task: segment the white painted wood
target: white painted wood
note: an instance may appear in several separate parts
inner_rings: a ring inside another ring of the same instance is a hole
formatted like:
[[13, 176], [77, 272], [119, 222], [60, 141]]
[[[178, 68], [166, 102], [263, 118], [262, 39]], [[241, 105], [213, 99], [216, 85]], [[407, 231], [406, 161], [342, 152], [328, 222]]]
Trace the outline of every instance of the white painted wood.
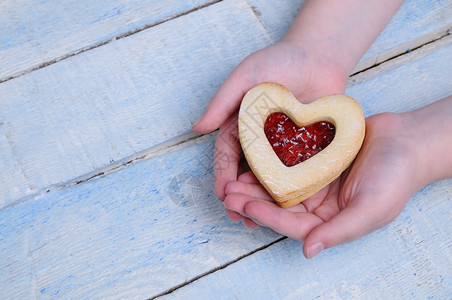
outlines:
[[[216, 2], [216, 0], [166, 1], [145, 1], [141, 0], [125, 1], [102, 0], [98, 1], [44, 1], [1, 1], [0, 6], [0, 82], [56, 61], [115, 39], [149, 27], [166, 20]], [[452, 8], [448, 0], [408, 0], [381, 37], [366, 55], [356, 70], [368, 67], [375, 62], [386, 59], [388, 55], [379, 56], [383, 52], [391, 56], [417, 46], [422, 38], [426, 41], [450, 28]], [[273, 39], [278, 40], [291, 24], [303, 1], [279, 1], [275, 3], [262, 0], [248, 0], [265, 28]]]
[[[451, 210], [450, 193], [452, 181], [448, 180], [433, 184], [418, 193], [395, 223], [363, 239], [325, 252], [315, 260], [307, 261], [302, 258], [301, 244], [287, 240], [272, 246], [211, 275], [203, 275], [278, 239], [279, 235], [267, 230], [246, 230], [241, 224], [235, 225], [227, 220], [221, 202], [216, 200], [213, 191], [212, 160], [215, 135], [186, 142], [110, 173], [62, 190], [51, 190], [0, 211], [0, 299], [33, 298], [144, 298], [156, 296], [195, 278], [201, 278], [169, 296], [176, 298], [190, 298], [193, 294], [209, 298], [266, 296], [296, 298], [314, 296], [362, 296], [366, 298], [376, 298], [380, 295], [387, 296], [439, 296], [450, 293], [450, 232], [447, 213]], [[391, 63], [389, 67], [382, 64], [376, 71], [361, 74], [359, 80], [350, 83], [348, 91], [368, 90], [359, 99], [367, 114], [389, 110], [401, 111], [412, 106], [417, 107], [436, 100], [438, 90], [452, 91], [443, 80], [424, 80], [433, 77], [441, 70], [444, 77], [450, 78], [452, 68], [443, 68], [451, 53], [452, 44], [443, 41], [441, 46], [413, 52], [405, 63]], [[384, 101], [375, 101], [374, 95], [379, 93], [385, 97]], [[401, 88], [385, 93], [395, 82]], [[375, 103], [375, 107], [365, 104]]]
[[[69, 58], [41, 69], [0, 84], [0, 139], [6, 141], [0, 148], [0, 191], [0, 207], [67, 181], [86, 176], [97, 170], [126, 161], [160, 144], [189, 133], [192, 122], [200, 116], [210, 98], [226, 76], [246, 55], [271, 43], [276, 35], [282, 35], [297, 10], [291, 5], [300, 6], [301, 2], [289, 2], [273, 7], [265, 1], [249, 3], [255, 6], [254, 11], [244, 1], [225, 1]], [[383, 55], [396, 40], [393, 34], [408, 41], [417, 37], [404, 32], [419, 32], [409, 28], [428, 28], [420, 30], [423, 37], [426, 30], [435, 30], [449, 19], [443, 15], [450, 10], [450, 2], [438, 1], [430, 6], [421, 1], [407, 1], [402, 8], [402, 14], [385, 35], [373, 46], [374, 52]], [[111, 3], [104, 1], [88, 6], [85, 17], [80, 20], [87, 32], [103, 33], [96, 23], [104, 24], [100, 28], [116, 28], [137, 9], [149, 13], [147, 4], [123, 4], [121, 14], [115, 14]], [[37, 17], [26, 20], [34, 24], [40, 20], [45, 24], [33, 26], [47, 29], [32, 37], [34, 41], [40, 37], [43, 49], [49, 46], [47, 38], [64, 34], [79, 48], [91, 44], [58, 25], [69, 17], [63, 17], [78, 7], [74, 2], [64, 10], [52, 1], [45, 1], [36, 12], [39, 17], [54, 5], [61, 17], [53, 16], [55, 24], [51, 26]], [[22, 22], [29, 7], [21, 2], [6, 1], [1, 4], [11, 12], [5, 22], [11, 22], [12, 18]], [[180, 7], [171, 2], [164, 10], [155, 8], [149, 15], [154, 21], [193, 7]], [[17, 37], [11, 44], [26, 49], [31, 40], [22, 45], [19, 41], [22, 34], [14, 33], [25, 28], [9, 26], [6, 30], [8, 38]], [[173, 111], [178, 122], [168, 121], [162, 112]], [[109, 29], [110, 35], [122, 32]], [[421, 17], [407, 18], [410, 13]], [[136, 21], [133, 28], [143, 23]], [[91, 22], [96, 18], [102, 21]], [[69, 53], [67, 49], [60, 53]]]
[[[432, 41], [441, 36], [448, 34], [452, 28], [452, 2], [448, 0], [436, 0], [432, 1], [428, 0], [406, 0], [402, 6], [381, 34], [363, 57], [354, 70], [356, 72], [363, 70], [388, 59], [404, 53]], [[380, 51], [381, 47], [387, 51]], [[404, 31], [399, 29], [404, 27]]]
[[360, 102], [366, 117], [383, 111], [390, 112], [400, 112], [414, 110], [433, 102], [446, 97], [452, 94], [452, 52], [452, 36], [449, 35], [434, 43], [425, 46], [413, 52], [409, 53], [350, 78], [347, 84], [346, 93]]
[[72, 0], [68, 1], [48, 0], [31, 1], [24, 0], [20, 1], [0, 1], [0, 82], [12, 76], [17, 76], [42, 64], [61, 59], [117, 37], [140, 29], [187, 12], [201, 6], [216, 2], [211, 0], [169, 1], [152, 1], [137, 0], [129, 1], [103, 0], [89, 1]]
[[[406, 0], [385, 29], [363, 57], [354, 70], [356, 73], [388, 59], [404, 53], [409, 50], [416, 48], [426, 43], [433, 41], [437, 38], [446, 35], [452, 28], [452, 2], [447, 0]], [[275, 42], [283, 36], [290, 26], [295, 18], [304, 1], [300, 0], [294, 1], [290, 0], [278, 1], [276, 3], [272, 1], [248, 0], [247, 2], [253, 7], [256, 14], [266, 30]]]
[[133, 35], [69, 58], [44, 68], [0, 84], [0, 117], [2, 138], [8, 141], [8, 147], [0, 147], [0, 161], [20, 171], [20, 176], [14, 179], [2, 180], [10, 175], [7, 168], [0, 170], [0, 207], [26, 196], [37, 192], [49, 185], [60, 183], [83, 175], [156, 146], [168, 140], [191, 132], [191, 125], [201, 114], [210, 97], [236, 64], [253, 51], [270, 43], [266, 34], [247, 5], [239, 1], [226, 1], [197, 11]]
[[451, 193], [452, 179], [433, 183], [415, 195], [398, 218], [385, 228], [354, 242], [326, 250], [310, 261], [302, 256], [302, 243], [289, 239], [282, 241], [183, 287], [170, 294], [157, 299], [449, 299], [452, 293], [451, 265], [452, 261], [452, 228], [449, 221], [452, 208]]
[[[162, 292], [174, 286], [228, 262], [274, 240], [278, 235], [266, 229], [248, 230], [227, 220], [222, 203], [215, 198], [211, 188], [213, 184], [212, 163], [215, 136], [207, 136], [178, 147], [164, 156], [158, 155], [148, 160], [122, 169], [107, 176], [63, 190], [50, 191], [0, 213], [0, 299], [88, 298], [93, 299], [132, 298], [143, 299]], [[179, 199], [186, 199], [182, 204]]]

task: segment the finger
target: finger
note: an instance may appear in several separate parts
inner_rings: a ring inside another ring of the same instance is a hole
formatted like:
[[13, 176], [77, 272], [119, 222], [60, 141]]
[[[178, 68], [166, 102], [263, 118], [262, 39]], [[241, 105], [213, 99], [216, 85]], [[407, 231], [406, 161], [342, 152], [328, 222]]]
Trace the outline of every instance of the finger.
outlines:
[[236, 204], [232, 204], [231, 206], [230, 199], [225, 199], [224, 203], [226, 208], [226, 213], [228, 217], [231, 221], [236, 222], [243, 221], [245, 226], [249, 228], [255, 228], [259, 226], [257, 223], [247, 217], [239, 213], [242, 212], [243, 214], [243, 206], [237, 206]]
[[242, 194], [249, 195], [250, 197], [263, 199], [269, 201], [273, 201], [272, 197], [268, 194], [268, 193], [261, 185], [248, 183], [239, 181], [230, 181], [226, 186], [225, 191], [226, 195], [229, 194]]
[[248, 183], [253, 184], [259, 184], [259, 182], [256, 176], [250, 171], [249, 171], [240, 175], [237, 180], [239, 181]]
[[246, 227], [251, 229], [259, 227], [259, 225], [254, 221], [248, 218], [244, 218], [244, 224]]
[[226, 209], [226, 214], [229, 219], [233, 222], [237, 222], [242, 221], [245, 217], [238, 213], [229, 209]]
[[221, 200], [224, 200], [225, 196], [225, 187], [228, 182], [237, 180], [237, 175], [238, 167], [241, 156], [241, 150], [238, 138], [237, 119], [237, 114], [233, 114], [220, 129], [219, 133], [216, 140], [214, 159], [215, 189], [217, 197]]
[[348, 242], [355, 240], [385, 225], [379, 218], [380, 213], [376, 211], [375, 205], [373, 205], [367, 201], [361, 201], [359, 204], [357, 201], [355, 205], [351, 205], [342, 210], [338, 214], [319, 226], [312, 230], [307, 237], [303, 247], [303, 252], [307, 258], [312, 258], [325, 249]]
[[330, 186], [330, 184], [312, 196], [300, 203], [305, 207], [307, 212], [314, 212], [323, 202], [329, 192]]
[[248, 217], [245, 212], [245, 206], [247, 202], [252, 201], [256, 201], [269, 202], [266, 200], [264, 200], [257, 198], [252, 197], [248, 195], [239, 193], [233, 194], [232, 193], [225, 196], [224, 205], [226, 209], [236, 212], [243, 216]]
[[323, 222], [320, 218], [310, 213], [300, 212], [295, 213], [289, 210], [278, 207], [276, 204], [265, 201], [247, 201], [244, 205], [244, 209], [245, 215], [252, 219], [260, 225], [268, 227], [281, 234], [300, 241], [304, 241], [308, 233], [314, 228]]
[[192, 127], [194, 131], [201, 133], [207, 133], [215, 130], [220, 127], [233, 112], [237, 110], [245, 93], [253, 86], [246, 66], [243, 62], [235, 68], [220, 87], [209, 103], [204, 113], [198, 121]]

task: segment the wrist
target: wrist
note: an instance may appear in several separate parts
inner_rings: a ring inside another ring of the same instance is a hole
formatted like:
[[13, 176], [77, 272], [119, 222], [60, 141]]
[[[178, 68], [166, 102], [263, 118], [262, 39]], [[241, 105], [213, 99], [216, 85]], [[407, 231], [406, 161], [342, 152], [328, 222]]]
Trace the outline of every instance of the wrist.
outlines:
[[314, 58], [313, 61], [320, 61], [325, 62], [329, 65], [334, 68], [343, 85], [345, 92], [345, 85], [351, 71], [355, 66], [355, 64], [348, 61], [352, 60], [338, 53], [342, 52], [337, 47], [339, 46], [330, 40], [322, 38], [318, 35], [314, 35], [304, 30], [289, 30], [280, 42], [287, 43], [293, 47], [303, 50], [307, 58]]
[[307, 0], [303, 5], [297, 17], [283, 39], [288, 40], [301, 46], [305, 45], [314, 46], [317, 48], [314, 53], [321, 53], [331, 61], [335, 61], [341, 68], [343, 73], [348, 77], [351, 73], [361, 58], [383, 29], [403, 2], [403, 0], [370, 0], [366, 1], [354, 0], [328, 1], [329, 0]]
[[294, 55], [291, 55], [291, 59], [300, 60], [304, 62], [297, 66], [298, 71], [309, 75], [305, 77], [304, 82], [308, 88], [305, 90], [306, 94], [310, 94], [310, 99], [305, 99], [305, 102], [308, 103], [323, 96], [334, 94], [344, 94], [348, 77], [348, 75], [337, 61], [331, 58], [323, 51], [317, 47], [317, 43], [307, 41], [303, 42], [294, 38], [287, 34], [284, 38], [279, 41], [276, 46], [292, 50], [286, 51], [281, 51], [284, 53], [298, 53]]
[[400, 115], [405, 119], [406, 127], [411, 137], [411, 147], [416, 153], [416, 158], [418, 163], [417, 172], [419, 173], [421, 187], [438, 180], [450, 177], [452, 177], [452, 152], [449, 150], [452, 149], [452, 97], [448, 97], [425, 107], [409, 112]]

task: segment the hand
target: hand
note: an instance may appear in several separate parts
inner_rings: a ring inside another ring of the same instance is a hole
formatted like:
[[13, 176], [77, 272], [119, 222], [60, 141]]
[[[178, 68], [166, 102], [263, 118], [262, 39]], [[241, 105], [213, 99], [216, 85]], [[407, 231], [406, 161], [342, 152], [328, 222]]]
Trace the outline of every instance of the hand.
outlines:
[[306, 103], [310, 102], [325, 95], [336, 93], [344, 93], [347, 74], [344, 74], [339, 65], [333, 60], [321, 55], [321, 51], [307, 46], [301, 47], [288, 40], [282, 40], [276, 44], [255, 53], [246, 58], [230, 75], [219, 89], [209, 104], [204, 114], [192, 128], [196, 131], [202, 133], [208, 133], [221, 126], [216, 143], [214, 163], [215, 177], [215, 190], [219, 199], [224, 200], [226, 183], [237, 180], [240, 173], [239, 162], [242, 155], [238, 140], [237, 123], [237, 110], [245, 93], [254, 86], [263, 82], [275, 82], [285, 85], [300, 100]]
[[234, 212], [230, 218], [234, 221], [244, 220], [247, 227], [254, 227], [258, 224], [268, 227], [284, 235], [304, 242], [304, 255], [310, 259], [324, 249], [359, 238], [390, 223], [402, 210], [412, 195], [426, 183], [421, 171], [418, 153], [412, 150], [419, 145], [413, 132], [417, 125], [408, 116], [386, 113], [373, 116], [366, 120], [366, 137], [362, 148], [352, 167], [345, 171], [339, 178], [312, 197], [295, 206], [284, 209], [277, 206], [251, 172], [240, 175], [237, 181], [231, 181], [226, 186], [225, 208]]

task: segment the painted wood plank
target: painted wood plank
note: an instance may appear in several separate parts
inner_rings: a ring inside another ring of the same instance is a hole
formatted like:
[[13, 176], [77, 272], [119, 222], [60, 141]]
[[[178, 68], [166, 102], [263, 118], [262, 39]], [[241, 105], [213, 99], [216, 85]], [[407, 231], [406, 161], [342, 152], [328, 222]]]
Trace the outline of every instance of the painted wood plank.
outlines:
[[[212, 160], [215, 135], [209, 135], [173, 147], [134, 164], [63, 190], [49, 190], [0, 212], [0, 298], [85, 298], [133, 297], [143, 298], [156, 296], [195, 278], [202, 278], [171, 295], [183, 297], [199, 291], [206, 280], [214, 285], [219, 283], [215, 276], [224, 272], [204, 275], [277, 240], [280, 236], [268, 230], [259, 229], [250, 231], [227, 220], [221, 203], [215, 199], [213, 191]], [[398, 273], [384, 266], [412, 267], [421, 279], [415, 283], [425, 282], [426, 287], [441, 287], [440, 283], [450, 286], [450, 274], [443, 272], [451, 255], [435, 255], [450, 248], [450, 228], [435, 235], [431, 234], [443, 230], [447, 224], [452, 182], [448, 180], [431, 185], [416, 195], [396, 223], [366, 238], [328, 251], [311, 263], [302, 260], [301, 245], [287, 240], [268, 249], [270, 256], [260, 256], [262, 251], [224, 269], [231, 285], [238, 295], [253, 286], [247, 283], [250, 272], [271, 272], [278, 280], [270, 287], [283, 292], [282, 286], [292, 289], [295, 282], [300, 290], [291, 290], [295, 296], [306, 291], [295, 281], [285, 282], [283, 278], [308, 278], [307, 283], [314, 282], [312, 288], [328, 283], [321, 280], [322, 270], [329, 270], [328, 278], [337, 278], [323, 294], [345, 293], [359, 283], [360, 294], [367, 295], [385, 283], [396, 287], [397, 282], [406, 282], [410, 273]], [[452, 88], [440, 80], [420, 80], [435, 77], [441, 69], [443, 77], [450, 78], [452, 68], [444, 68], [444, 63], [450, 55], [451, 43], [442, 42], [441, 46], [414, 51], [407, 61], [378, 66], [377, 71], [361, 74], [361, 79], [350, 83], [349, 90], [371, 89], [359, 99], [367, 115], [375, 113], [374, 107], [364, 104], [375, 102], [374, 94], [391, 86], [397, 80], [399, 86], [408, 86], [386, 94], [387, 101], [376, 101], [380, 111], [393, 110], [400, 111], [412, 105], [416, 107], [437, 100], [437, 91]], [[361, 264], [381, 267], [376, 273], [358, 273]], [[257, 288], [259, 275], [254, 273], [257, 277], [249, 281]], [[397, 265], [400, 252], [405, 260]], [[207, 297], [216, 291], [206, 289]], [[397, 244], [385, 249], [394, 239]], [[403, 293], [411, 291], [412, 283]], [[433, 273], [443, 277], [428, 277]], [[322, 261], [321, 268], [314, 261]], [[221, 297], [220, 288], [215, 297]], [[410, 223], [413, 227], [402, 227]], [[337, 265], [332, 269], [333, 260]], [[275, 253], [281, 256], [270, 257]], [[360, 274], [368, 277], [358, 278]]]
[[[8, 167], [0, 169], [0, 208], [54, 185], [60, 185], [100, 169], [126, 161], [162, 143], [188, 134], [192, 122], [200, 115], [211, 96], [236, 64], [248, 54], [271, 43], [271, 39], [256, 18], [257, 13], [265, 29], [272, 28], [266, 18], [268, 10], [266, 2], [257, 3], [254, 11], [243, 1], [225, 1], [133, 35], [69, 58], [47, 67], [0, 84], [0, 115], [1, 139], [7, 142], [0, 147], [1, 164]], [[293, 14], [294, 10], [287, 10], [290, 4], [277, 6], [274, 14], [288, 24], [288, 18], [284, 18], [279, 14]], [[440, 20], [444, 20], [440, 13], [441, 1], [437, 1], [433, 13], [425, 13], [429, 21], [433, 15]], [[178, 123], [166, 120], [163, 112], [172, 110]], [[407, 1], [405, 11], [418, 11], [413, 1]], [[428, 21], [416, 17], [413, 22], [423, 24]], [[10, 169], [15, 169], [15, 176], [10, 176]], [[3, 1], [1, 5], [14, 5]], [[427, 8], [420, 1], [419, 7]], [[400, 26], [400, 30], [405, 30], [406, 26]], [[385, 51], [386, 47], [376, 48]], [[44, 5], [41, 10], [49, 9]]]
[[2, 138], [7, 140], [10, 146], [1, 147], [0, 158], [5, 165], [14, 165], [21, 173], [17, 179], [2, 180], [10, 175], [5, 168], [0, 171], [0, 207], [26, 196], [37, 192], [49, 185], [60, 183], [93, 171], [156, 146], [173, 138], [191, 133], [191, 125], [201, 114], [209, 99], [237, 63], [256, 49], [267, 45], [270, 41], [248, 6], [242, 1], [224, 1], [103, 46], [80, 54], [39, 70], [0, 84], [0, 123]]
[[[406, 0], [402, 6], [382, 33], [359, 62], [354, 71], [357, 72], [396, 56], [433, 41], [442, 36], [449, 34], [452, 29], [452, 2], [445, 0], [436, 0], [432, 1], [426, 0]], [[380, 51], [381, 47], [386, 51]], [[400, 28], [406, 28], [401, 31]]]
[[[406, 0], [402, 6], [385, 29], [359, 62], [354, 71], [355, 72], [363, 70], [381, 62], [432, 41], [439, 37], [447, 34], [452, 28], [452, 2], [445, 0]], [[299, 0], [295, 1], [287, 0], [277, 2], [256, 0], [248, 0], [262, 24], [274, 41], [279, 40], [290, 27], [304, 1]]]
[[118, 37], [184, 13], [215, 2], [211, 0], [171, 1], [146, 1], [142, 0], [126, 1], [105, 0], [89, 1], [76, 1], [41, 0], [37, 1], [1, 1], [0, 6], [0, 81], [15, 76], [49, 62], [55, 61]]
[[409, 53], [385, 63], [366, 72], [351, 77], [347, 84], [346, 93], [360, 102], [366, 117], [383, 111], [390, 112], [402, 112], [416, 109], [438, 100], [446, 97], [452, 94], [452, 52], [452, 36], [449, 35], [434, 43], [425, 46], [413, 52]]
[[[61, 3], [57, 1], [20, 2], [16, 1], [3, 1], [0, 6], [0, 82], [53, 62], [142, 29], [179, 15], [216, 2], [212, 0], [194, 0], [189, 2], [171, 1], [142, 1], [138, 0], [119, 3], [111, 0], [100, 1], [76, 1]], [[450, 2], [444, 0], [426, 1], [412, 0], [406, 2], [399, 13], [380, 38], [362, 60], [356, 71], [366, 68], [374, 63], [410, 49], [428, 41], [450, 29], [452, 8]], [[273, 39], [278, 40], [291, 24], [303, 1], [280, 1], [277, 5], [261, 0], [248, 1]], [[385, 56], [378, 56], [381, 52], [388, 52]], [[380, 51], [382, 47], [387, 49]]]
[[451, 264], [452, 228], [449, 221], [452, 208], [451, 179], [435, 183], [425, 188], [413, 197], [406, 208], [396, 220], [385, 228], [354, 242], [326, 250], [312, 260], [306, 260], [302, 254], [302, 246], [299, 242], [289, 239], [284, 240], [194, 282], [158, 299], [448, 299], [452, 294]]
[[24, 203], [10, 208], [0, 213], [0, 299], [63, 298], [147, 298], [228, 262], [274, 240], [277, 235], [269, 230], [261, 229], [251, 231], [227, 221], [222, 203], [215, 198], [211, 188], [213, 184], [212, 163], [215, 136], [206, 136], [163, 155], [158, 155], [140, 163], [110, 174], [65, 190], [50, 191]]
[[[302, 254], [302, 243], [289, 239], [284, 240], [233, 263], [222, 269], [214, 271], [157, 299], [246, 299], [424, 299], [448, 299], [452, 293], [452, 280], [450, 268], [452, 261], [452, 227], [449, 221], [452, 208], [452, 178], [430, 184], [414, 195], [404, 210], [394, 222], [382, 229], [356, 241], [327, 250], [312, 260], [306, 260]], [[446, 71], [444, 79], [441, 70], [452, 69], [452, 38], [448, 37], [434, 44], [429, 45], [353, 77], [348, 83], [347, 94], [352, 95], [362, 104], [366, 117], [384, 111], [401, 112], [421, 107], [452, 94], [451, 71]]]

